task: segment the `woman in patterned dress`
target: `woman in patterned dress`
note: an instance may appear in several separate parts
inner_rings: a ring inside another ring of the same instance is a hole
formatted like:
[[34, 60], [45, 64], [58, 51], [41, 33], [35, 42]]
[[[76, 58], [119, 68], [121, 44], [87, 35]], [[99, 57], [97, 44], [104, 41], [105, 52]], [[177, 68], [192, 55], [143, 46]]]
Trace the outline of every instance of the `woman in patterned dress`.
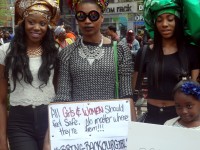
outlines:
[[[111, 40], [101, 34], [100, 29], [104, 19], [103, 13], [109, 3], [106, 1], [100, 1], [82, 0], [80, 1], [71, 1], [72, 7], [75, 12], [75, 16], [82, 34], [82, 38], [79, 39], [74, 43], [70, 45], [61, 51], [59, 55], [60, 68], [59, 71], [58, 90], [54, 101], [69, 101], [92, 100], [100, 100], [115, 99], [115, 77], [116, 73], [114, 59], [113, 44]], [[132, 69], [133, 65], [131, 61], [131, 53], [125, 45], [119, 43], [117, 46], [118, 54], [118, 68], [119, 90], [119, 98], [132, 98], [131, 79]], [[134, 120], [135, 118], [134, 103], [132, 103], [133, 115]]]

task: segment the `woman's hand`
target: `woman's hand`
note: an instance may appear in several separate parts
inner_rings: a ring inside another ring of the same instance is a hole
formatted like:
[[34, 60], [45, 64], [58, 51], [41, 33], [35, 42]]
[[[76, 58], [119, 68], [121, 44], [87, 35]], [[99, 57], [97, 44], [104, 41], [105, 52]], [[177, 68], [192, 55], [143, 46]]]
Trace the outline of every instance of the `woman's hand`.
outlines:
[[8, 143], [7, 142], [3, 142], [5, 143], [0, 142], [0, 150], [9, 150], [8, 145]]
[[136, 121], [137, 117], [136, 116], [136, 111], [133, 99], [131, 98], [130, 97], [130, 102], [131, 116], [131, 121]]
[[49, 133], [49, 128], [46, 133], [43, 146], [43, 150], [51, 150], [50, 142]]

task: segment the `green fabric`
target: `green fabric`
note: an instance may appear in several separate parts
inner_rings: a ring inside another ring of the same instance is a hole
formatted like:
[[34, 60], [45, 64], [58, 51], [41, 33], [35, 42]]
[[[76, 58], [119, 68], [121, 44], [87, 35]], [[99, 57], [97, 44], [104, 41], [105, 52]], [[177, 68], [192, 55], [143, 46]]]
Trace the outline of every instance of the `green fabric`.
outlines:
[[[155, 20], [159, 13], [160, 15], [166, 12], [170, 12], [178, 17], [180, 17], [180, 16], [178, 12], [182, 11], [181, 10], [180, 3], [181, 0], [144, 0], [144, 13], [145, 25], [147, 30], [150, 35], [151, 39], [152, 37], [153, 39], [154, 31]], [[171, 10], [175, 10], [174, 12]]]
[[179, 19], [180, 17], [180, 12], [176, 10], [169, 8], [170, 9], [166, 9], [162, 10], [155, 14], [154, 19], [154, 20], [159, 16], [163, 14], [167, 14], [165, 13], [169, 14], [172, 14], [178, 17]]
[[194, 42], [198, 45], [200, 46], [200, 0], [183, 0], [183, 12], [184, 22], [186, 23], [185, 26], [185, 32], [186, 36], [190, 39], [190, 41]]
[[155, 19], [160, 15], [164, 13], [170, 13], [182, 18], [183, 19], [184, 27], [184, 32], [187, 38], [187, 40], [200, 46], [200, 0], [144, 0], [144, 13], [145, 25], [146, 29], [149, 34], [151, 38], [155, 38], [154, 37]]
[[113, 41], [113, 45], [114, 55], [114, 59], [116, 71], [115, 87], [115, 98], [119, 98], [119, 89], [118, 74], [118, 60], [117, 45], [117, 41]]

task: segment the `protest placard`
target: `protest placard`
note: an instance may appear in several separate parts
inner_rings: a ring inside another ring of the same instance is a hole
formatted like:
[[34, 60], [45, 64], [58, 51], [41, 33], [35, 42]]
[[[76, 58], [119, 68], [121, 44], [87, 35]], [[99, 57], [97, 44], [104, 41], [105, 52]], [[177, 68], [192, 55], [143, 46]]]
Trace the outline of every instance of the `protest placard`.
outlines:
[[200, 148], [199, 143], [200, 135], [200, 131], [193, 129], [176, 127], [172, 126], [161, 125], [142, 123], [135, 122], [131, 122], [129, 123], [128, 136], [128, 150], [199, 150]]
[[51, 150], [95, 150], [93, 149], [103, 150], [114, 149], [127, 150], [128, 123], [131, 119], [130, 104], [130, 99], [119, 99], [121, 100], [99, 101], [79, 102], [71, 103], [73, 102], [59, 103], [53, 103], [49, 105], [49, 122], [50, 132]]

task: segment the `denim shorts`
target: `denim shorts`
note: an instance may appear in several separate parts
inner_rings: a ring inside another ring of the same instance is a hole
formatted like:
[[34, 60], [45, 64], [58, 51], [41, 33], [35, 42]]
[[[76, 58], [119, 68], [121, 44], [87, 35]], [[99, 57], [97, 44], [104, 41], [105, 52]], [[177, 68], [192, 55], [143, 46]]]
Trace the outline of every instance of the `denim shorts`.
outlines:
[[7, 129], [9, 142], [10, 146], [10, 150], [42, 150], [44, 141], [45, 134], [47, 130], [48, 126], [48, 109], [47, 105], [41, 105], [39, 106], [34, 106], [36, 107], [30, 106], [11, 106], [10, 108], [8, 122], [8, 127]]

